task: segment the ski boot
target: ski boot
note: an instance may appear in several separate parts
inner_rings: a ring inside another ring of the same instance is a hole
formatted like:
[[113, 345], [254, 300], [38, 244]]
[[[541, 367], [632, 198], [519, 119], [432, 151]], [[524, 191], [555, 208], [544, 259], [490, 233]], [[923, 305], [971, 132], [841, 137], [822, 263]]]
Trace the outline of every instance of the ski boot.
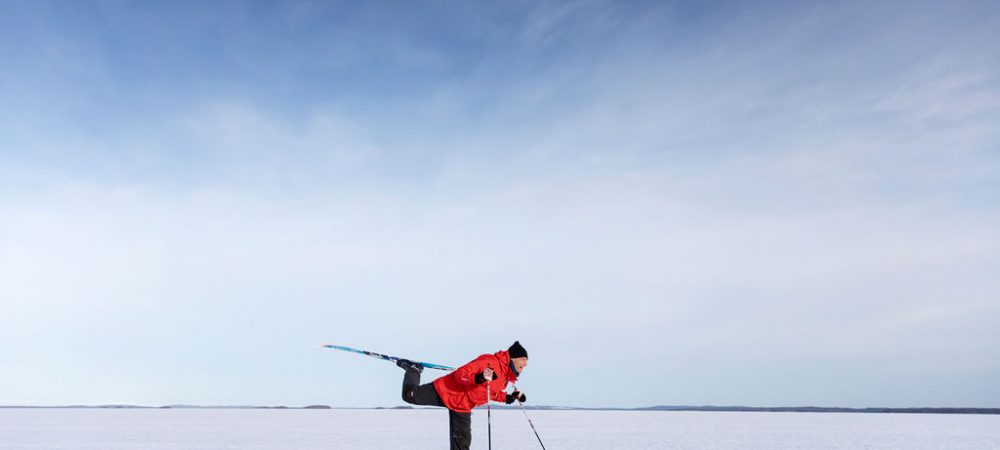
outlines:
[[419, 363], [413, 362], [406, 359], [397, 359], [396, 365], [401, 368], [408, 371], [416, 371], [417, 373], [421, 373], [424, 367]]

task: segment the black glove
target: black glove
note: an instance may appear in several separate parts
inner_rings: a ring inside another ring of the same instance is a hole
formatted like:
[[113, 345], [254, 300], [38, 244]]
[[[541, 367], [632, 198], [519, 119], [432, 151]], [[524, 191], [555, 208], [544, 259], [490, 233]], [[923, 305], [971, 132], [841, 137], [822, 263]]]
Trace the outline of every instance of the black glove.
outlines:
[[481, 373], [476, 374], [474, 378], [475, 383], [477, 384], [481, 384], [487, 381], [491, 381], [492, 379], [496, 377], [495, 373], [493, 374], [493, 378], [492, 378], [488, 380], [486, 379], [483, 372], [479, 372]]
[[511, 404], [516, 400], [522, 403], [526, 402], [526, 395], [520, 392], [515, 390], [512, 394], [506, 394], [505, 404]]

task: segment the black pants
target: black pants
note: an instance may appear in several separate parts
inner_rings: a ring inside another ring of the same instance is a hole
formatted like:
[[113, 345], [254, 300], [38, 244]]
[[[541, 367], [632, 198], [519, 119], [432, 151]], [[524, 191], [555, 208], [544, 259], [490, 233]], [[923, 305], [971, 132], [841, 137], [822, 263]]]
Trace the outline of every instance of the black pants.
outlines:
[[[407, 370], [404, 376], [402, 388], [402, 399], [408, 403], [416, 405], [433, 406], [445, 406], [432, 383], [420, 385], [420, 373], [415, 371]], [[471, 413], [462, 413], [449, 410], [450, 444], [450, 450], [469, 450], [471, 443]]]

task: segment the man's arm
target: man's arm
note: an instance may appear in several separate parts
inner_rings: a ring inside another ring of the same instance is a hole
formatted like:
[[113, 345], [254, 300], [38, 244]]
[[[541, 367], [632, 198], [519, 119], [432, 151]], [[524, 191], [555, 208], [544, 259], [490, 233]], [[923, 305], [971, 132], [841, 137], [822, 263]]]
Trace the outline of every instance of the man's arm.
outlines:
[[477, 384], [477, 375], [482, 375], [483, 371], [490, 366], [494, 357], [487, 354], [488, 355], [483, 355], [468, 363], [458, 368], [454, 373], [455, 380], [462, 385], [471, 386]]
[[493, 401], [500, 402], [506, 402], [506, 400], [509, 395], [504, 390], [500, 389], [491, 390], [490, 394]]

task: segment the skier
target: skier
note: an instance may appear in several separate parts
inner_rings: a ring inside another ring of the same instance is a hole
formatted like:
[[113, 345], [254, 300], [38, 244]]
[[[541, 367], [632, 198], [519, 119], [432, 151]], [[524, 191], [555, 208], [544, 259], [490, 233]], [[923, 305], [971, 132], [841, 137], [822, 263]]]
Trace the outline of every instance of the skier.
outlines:
[[[423, 367], [418, 363], [403, 359], [397, 360], [397, 365], [405, 370], [402, 387], [402, 397], [404, 401], [417, 405], [446, 407], [449, 411], [450, 433], [450, 450], [469, 450], [471, 443], [471, 411], [474, 407], [486, 404], [489, 400], [500, 401], [510, 404], [517, 400], [524, 403], [527, 397], [517, 390], [509, 394], [505, 392], [508, 382], [515, 382], [529, 361], [526, 350], [517, 341], [505, 351], [501, 350], [493, 354], [485, 354], [430, 383], [420, 385], [420, 378]], [[492, 398], [487, 400], [487, 384]]]

